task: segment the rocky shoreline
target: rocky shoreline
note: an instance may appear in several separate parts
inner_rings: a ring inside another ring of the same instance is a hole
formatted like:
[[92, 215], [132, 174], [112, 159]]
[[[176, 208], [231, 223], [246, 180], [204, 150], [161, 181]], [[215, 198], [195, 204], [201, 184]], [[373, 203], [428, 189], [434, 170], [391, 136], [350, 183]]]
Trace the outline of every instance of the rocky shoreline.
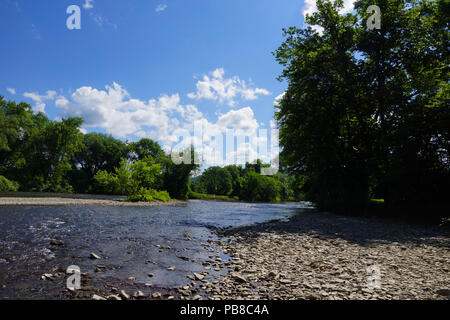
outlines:
[[[132, 299], [167, 299], [198, 300], [202, 299], [223, 300], [405, 300], [450, 300], [450, 241], [448, 231], [436, 226], [413, 225], [377, 219], [349, 218], [328, 213], [302, 212], [287, 221], [276, 221], [239, 228], [215, 229], [219, 239], [210, 239], [203, 246], [211, 252], [210, 260], [204, 263], [205, 272], [186, 275], [193, 282], [185, 287], [171, 288], [164, 295], [159, 292], [141, 296], [138, 290], [127, 298]], [[368, 279], [375, 274], [367, 272], [373, 265], [380, 269], [379, 287], [370, 287]], [[210, 270], [227, 270], [226, 275], [212, 279], [206, 278]], [[229, 260], [220, 258], [219, 251], [231, 257]], [[110, 299], [117, 299], [110, 294], [104, 296]], [[94, 298], [101, 299], [102, 295]]]
[[[426, 300], [450, 299], [450, 241], [448, 232], [438, 227], [411, 225], [378, 219], [350, 218], [327, 213], [305, 212], [297, 215], [288, 221], [271, 222], [247, 227], [219, 230], [218, 234], [222, 237], [226, 237], [227, 241], [219, 240], [218, 244], [224, 252], [233, 258], [224, 264], [231, 271], [216, 284], [208, 284], [205, 289], [212, 299], [276, 299], [353, 300], [380, 299], [395, 300], [402, 299]], [[380, 269], [379, 288], [368, 286], [369, 277], [373, 277], [373, 266]]]
[[0, 206], [83, 206], [87, 205], [108, 206], [133, 207], [143, 207], [166, 206], [171, 206], [186, 205], [186, 201], [172, 200], [168, 202], [161, 202], [157, 201], [151, 202], [128, 202], [122, 199], [108, 199], [86, 198], [53, 197], [0, 197]]
[[[186, 278], [186, 284], [178, 287], [159, 287], [153, 284], [153, 273], [148, 274], [147, 282], [137, 281], [133, 272], [124, 278], [98, 276], [111, 269], [120, 268], [104, 258], [101, 251], [78, 258], [90, 261], [91, 269], [83, 269], [81, 290], [71, 291], [65, 287], [65, 264], [46, 269], [44, 273], [39, 275], [43, 292], [52, 293], [51, 297], [61, 299], [132, 300], [136, 299], [191, 300], [213, 299], [222, 300], [290, 300], [365, 300], [374, 299], [397, 300], [446, 300], [450, 298], [450, 228], [374, 218], [353, 218], [305, 209], [289, 219], [273, 221], [241, 227], [219, 229], [210, 226], [210, 235], [199, 242], [199, 246], [206, 250], [206, 257], [201, 259], [190, 257], [185, 253], [176, 255], [181, 260], [188, 260], [198, 265], [195, 271], [162, 264], [158, 259], [145, 261], [146, 265], [163, 265], [168, 272], [182, 272], [181, 276]], [[50, 239], [49, 245], [54, 252], [67, 250], [67, 243], [59, 239]], [[174, 249], [166, 245], [157, 244], [160, 253]], [[120, 201], [116, 200], [93, 199], [97, 201]], [[184, 237], [189, 243], [196, 239]], [[84, 199], [72, 199], [77, 204]], [[374, 277], [380, 281], [374, 283]], [[48, 204], [49, 198], [43, 199]]]

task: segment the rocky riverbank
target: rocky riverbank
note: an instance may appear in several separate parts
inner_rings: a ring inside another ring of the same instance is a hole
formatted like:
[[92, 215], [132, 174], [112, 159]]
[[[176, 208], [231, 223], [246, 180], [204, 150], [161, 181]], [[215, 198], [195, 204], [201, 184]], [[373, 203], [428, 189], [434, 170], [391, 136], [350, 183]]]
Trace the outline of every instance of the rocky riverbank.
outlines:
[[12, 195], [4, 196], [0, 195], [0, 206], [68, 206], [78, 205], [81, 206], [88, 205], [109, 206], [136, 207], [172, 206], [182, 205], [186, 205], [186, 201], [173, 200], [166, 202], [161, 202], [157, 201], [151, 202], [129, 202], [124, 200], [123, 197], [106, 196], [72, 195], [48, 194], [44, 196], [37, 194], [28, 194], [25, 196], [16, 196]]
[[[204, 287], [212, 299], [327, 299], [331, 300], [362, 299], [450, 299], [450, 244], [448, 231], [438, 227], [414, 225], [377, 219], [349, 218], [327, 213], [306, 212], [299, 214], [288, 221], [266, 223], [242, 228], [220, 230], [219, 235], [229, 240], [218, 242], [223, 251], [233, 258], [223, 264], [231, 271], [216, 284], [209, 283]], [[374, 280], [377, 276], [379, 280], [379, 288]], [[379, 278], [375, 272], [377, 268], [380, 272]]]

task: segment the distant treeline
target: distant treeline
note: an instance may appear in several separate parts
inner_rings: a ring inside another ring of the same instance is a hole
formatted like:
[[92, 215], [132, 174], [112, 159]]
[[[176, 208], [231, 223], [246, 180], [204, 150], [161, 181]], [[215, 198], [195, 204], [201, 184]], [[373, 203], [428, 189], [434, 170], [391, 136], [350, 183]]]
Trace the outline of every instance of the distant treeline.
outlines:
[[278, 173], [273, 176], [265, 176], [260, 174], [262, 168], [270, 166], [266, 164], [262, 164], [258, 159], [254, 164], [248, 163], [243, 168], [242, 166], [230, 165], [223, 168], [219, 167], [211, 167], [207, 169], [198, 177], [193, 178], [191, 185], [192, 191], [199, 194], [193, 196], [201, 199], [205, 197], [200, 194], [206, 195], [225, 196], [241, 200], [255, 202], [274, 202], [303, 200], [303, 195], [300, 189], [302, 182], [294, 177], [282, 173]]
[[[308, 199], [316, 203], [322, 209], [361, 213], [367, 209], [371, 198], [382, 198], [389, 214], [402, 211], [423, 216], [449, 215], [448, 191], [450, 187], [450, 106], [448, 16], [450, 1], [366, 0], [355, 1], [355, 13], [344, 15], [338, 14], [343, 2], [317, 0], [318, 11], [306, 19], [309, 25], [321, 25], [321, 32], [316, 32], [310, 27], [300, 29], [293, 27], [285, 31], [286, 40], [275, 53], [276, 60], [285, 68], [279, 80], [286, 80], [288, 87], [278, 106], [276, 117], [280, 126], [281, 162], [293, 174], [304, 179], [303, 191]], [[370, 5], [378, 5], [381, 10], [381, 28], [370, 30], [366, 23], [371, 14], [366, 12]]]
[[61, 121], [51, 121], [42, 113], [34, 114], [29, 104], [23, 103], [17, 104], [12, 101], [6, 101], [0, 95], [0, 192], [17, 191], [53, 192], [114, 194], [127, 195], [130, 200], [160, 200], [165, 201], [171, 198], [184, 199], [188, 198], [191, 171], [195, 169], [196, 165], [174, 165], [170, 157], [165, 154], [159, 144], [149, 139], [142, 139], [138, 142], [125, 143], [109, 135], [97, 133], [82, 134], [80, 130], [83, 120], [79, 118], [62, 119]]

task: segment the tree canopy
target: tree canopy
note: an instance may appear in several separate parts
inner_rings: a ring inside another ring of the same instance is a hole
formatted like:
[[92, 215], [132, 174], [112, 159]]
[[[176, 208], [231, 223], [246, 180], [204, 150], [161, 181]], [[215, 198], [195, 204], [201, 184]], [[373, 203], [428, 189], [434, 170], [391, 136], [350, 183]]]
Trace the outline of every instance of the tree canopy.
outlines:
[[[293, 27], [285, 31], [286, 40], [275, 53], [276, 60], [285, 68], [279, 80], [286, 80], [289, 86], [277, 107], [276, 117], [280, 127], [280, 143], [283, 149], [282, 161], [295, 175], [304, 179], [304, 189], [308, 198], [324, 209], [360, 210], [365, 208], [371, 197], [384, 198], [387, 205], [423, 205], [444, 201], [443, 191], [449, 180], [449, 93], [448, 20], [444, 17], [449, 5], [447, 1], [360, 0], [355, 3], [355, 13], [339, 15], [343, 2], [317, 0], [318, 12], [306, 19], [309, 24], [322, 26], [323, 32], [317, 32], [310, 27], [300, 29]], [[381, 29], [369, 30], [366, 25], [368, 5], [380, 6], [382, 15]]]

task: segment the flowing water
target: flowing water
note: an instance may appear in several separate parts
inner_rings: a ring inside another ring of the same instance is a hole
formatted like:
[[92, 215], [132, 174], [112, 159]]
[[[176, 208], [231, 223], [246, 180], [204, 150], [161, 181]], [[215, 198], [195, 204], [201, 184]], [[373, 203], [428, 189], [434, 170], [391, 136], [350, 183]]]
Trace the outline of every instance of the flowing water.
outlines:
[[[204, 271], [202, 263], [218, 255], [225, 260], [229, 258], [207, 242], [216, 238], [213, 228], [233, 227], [263, 222], [275, 219], [286, 219], [293, 215], [296, 211], [309, 208], [308, 204], [299, 203], [281, 204], [252, 204], [236, 202], [214, 202], [194, 200], [180, 206], [142, 207], [72, 206], [46, 207], [12, 206], [0, 207], [0, 299], [56, 299], [66, 297], [67, 293], [65, 286], [65, 270], [69, 265], [78, 265], [83, 273], [92, 276], [92, 286], [99, 285], [108, 281], [132, 282], [139, 284], [152, 283], [155, 287], [164, 288], [186, 285], [189, 281], [187, 274]], [[62, 273], [64, 277], [46, 281], [41, 278], [44, 273]], [[227, 270], [211, 271], [208, 277], [212, 278]], [[91, 253], [97, 254], [101, 259], [89, 259]], [[174, 271], [166, 270], [173, 265]], [[154, 276], [149, 278], [151, 272]]]

